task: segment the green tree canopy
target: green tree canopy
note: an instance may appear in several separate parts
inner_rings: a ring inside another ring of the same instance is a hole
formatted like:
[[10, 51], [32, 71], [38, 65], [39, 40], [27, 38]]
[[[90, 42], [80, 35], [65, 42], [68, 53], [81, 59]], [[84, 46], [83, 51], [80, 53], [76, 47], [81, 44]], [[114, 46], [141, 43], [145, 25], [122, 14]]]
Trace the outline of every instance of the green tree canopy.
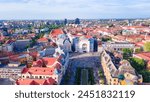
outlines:
[[140, 53], [142, 50], [140, 48], [136, 48], [135, 51], [135, 53]]
[[102, 37], [102, 41], [105, 42], [112, 41], [112, 38], [108, 37]]
[[140, 72], [141, 75], [142, 73], [142, 75], [144, 82], [150, 82], [150, 71], [146, 70], [144, 70]]
[[123, 74], [120, 74], [118, 77], [119, 80], [124, 80], [125, 78]]
[[123, 51], [123, 57], [124, 59], [128, 59], [128, 58], [132, 57], [133, 50], [128, 48], [124, 48]]
[[144, 51], [146, 52], [150, 52], [150, 42], [146, 42], [144, 45]]
[[139, 72], [145, 69], [146, 65], [146, 63], [143, 59], [135, 58], [130, 58], [129, 61], [132, 67], [135, 68], [136, 71]]

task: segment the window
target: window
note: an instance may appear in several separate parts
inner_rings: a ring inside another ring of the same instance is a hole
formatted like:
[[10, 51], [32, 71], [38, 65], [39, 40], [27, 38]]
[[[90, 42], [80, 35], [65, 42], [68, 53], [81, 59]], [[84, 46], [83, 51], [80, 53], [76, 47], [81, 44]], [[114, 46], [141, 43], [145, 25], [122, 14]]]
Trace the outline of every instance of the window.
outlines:
[[32, 80], [34, 77], [35, 76], [31, 76]]
[[42, 79], [42, 76], [41, 76], [38, 78]]
[[35, 76], [36, 79], [38, 79], [38, 76]]
[[85, 51], [87, 50], [87, 44], [83, 44], [82, 46], [82, 50]]

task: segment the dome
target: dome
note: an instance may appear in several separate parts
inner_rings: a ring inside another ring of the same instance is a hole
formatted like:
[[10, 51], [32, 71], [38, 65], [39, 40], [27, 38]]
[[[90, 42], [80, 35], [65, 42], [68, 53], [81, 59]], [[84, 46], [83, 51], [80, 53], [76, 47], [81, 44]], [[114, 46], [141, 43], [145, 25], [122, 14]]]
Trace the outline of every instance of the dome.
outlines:
[[118, 79], [120, 80], [124, 80], [125, 78], [123, 74], [119, 74], [121, 75], [118, 75]]

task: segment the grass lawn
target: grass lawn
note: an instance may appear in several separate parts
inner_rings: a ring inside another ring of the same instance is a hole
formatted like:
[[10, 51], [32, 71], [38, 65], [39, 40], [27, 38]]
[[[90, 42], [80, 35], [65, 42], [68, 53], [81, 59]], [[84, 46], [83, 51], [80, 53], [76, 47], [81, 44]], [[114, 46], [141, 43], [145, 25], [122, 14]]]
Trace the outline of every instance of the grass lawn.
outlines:
[[93, 68], [77, 68], [76, 72], [75, 81], [75, 85], [94, 85], [95, 83], [94, 79], [94, 75]]

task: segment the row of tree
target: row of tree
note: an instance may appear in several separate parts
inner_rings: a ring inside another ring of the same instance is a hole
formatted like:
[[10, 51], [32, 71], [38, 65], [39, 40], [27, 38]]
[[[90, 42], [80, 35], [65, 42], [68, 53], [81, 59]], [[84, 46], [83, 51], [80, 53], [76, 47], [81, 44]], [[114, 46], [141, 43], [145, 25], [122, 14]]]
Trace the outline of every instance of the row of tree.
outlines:
[[135, 58], [130, 58], [129, 61], [133, 68], [135, 68], [136, 71], [143, 76], [144, 83], [145, 82], [150, 82], [150, 71], [148, 70], [146, 70], [146, 63], [143, 59]]
[[[128, 58], [132, 57], [133, 51], [133, 49], [125, 48], [123, 50], [123, 58], [126, 59], [130, 59]], [[150, 42], [146, 42], [144, 45], [144, 52], [150, 52]], [[141, 48], [137, 48], [136, 50], [135, 48], [135, 53], [139, 53], [143, 51]]]
[[[146, 70], [146, 68], [147, 62], [145, 60], [137, 58], [134, 58], [132, 57], [133, 51], [132, 49], [123, 49], [123, 58], [129, 61], [132, 67], [135, 68], [136, 71], [143, 76], [144, 83], [145, 82], [150, 82], [150, 71]], [[150, 44], [149, 46], [150, 43], [146, 43], [144, 46], [144, 50], [146, 51], [150, 51]]]

